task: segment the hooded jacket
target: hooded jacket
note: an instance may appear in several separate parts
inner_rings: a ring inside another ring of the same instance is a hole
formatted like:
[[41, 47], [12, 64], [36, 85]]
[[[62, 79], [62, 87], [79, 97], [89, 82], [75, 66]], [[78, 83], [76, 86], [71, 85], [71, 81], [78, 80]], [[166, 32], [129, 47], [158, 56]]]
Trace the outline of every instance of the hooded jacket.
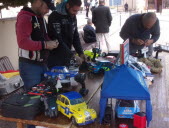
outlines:
[[16, 32], [18, 45], [19, 47], [19, 61], [25, 61], [27, 62], [40, 64], [44, 63], [47, 59], [49, 51], [47, 50], [45, 50], [45, 41], [49, 40], [47, 33], [46, 20], [45, 22], [44, 18], [37, 15], [29, 8], [28, 7], [24, 7], [19, 13], [17, 17], [16, 28]]
[[48, 66], [51, 67], [58, 65], [59, 66], [68, 65], [69, 62], [74, 53], [71, 52], [72, 44], [78, 54], [83, 54], [83, 52], [80, 41], [77, 26], [77, 21], [76, 16], [71, 16], [66, 9], [66, 2], [63, 2], [57, 6], [55, 11], [53, 11], [49, 17], [48, 22], [49, 37], [53, 40], [57, 39], [59, 42], [59, 43], [58, 47], [50, 52], [50, 55], [48, 59]]

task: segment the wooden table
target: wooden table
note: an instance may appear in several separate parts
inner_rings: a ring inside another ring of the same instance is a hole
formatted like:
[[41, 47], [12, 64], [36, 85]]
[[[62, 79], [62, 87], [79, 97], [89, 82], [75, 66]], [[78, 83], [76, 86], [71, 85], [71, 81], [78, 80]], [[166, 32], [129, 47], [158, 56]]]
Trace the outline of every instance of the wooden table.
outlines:
[[[164, 66], [162, 73], [155, 76], [154, 84], [150, 86], [149, 85], [150, 94], [151, 92], [151, 97], [153, 108], [153, 119], [150, 124], [150, 128], [169, 128], [169, 54], [165, 53], [160, 53], [159, 57], [162, 58], [163, 68]], [[52, 128], [73, 128], [77, 127], [82, 128], [106, 128], [110, 127], [112, 128], [115, 126], [108, 126], [100, 125], [98, 121], [95, 122], [86, 126], [76, 126], [72, 125], [71, 120], [61, 114], [60, 114], [55, 118], [51, 118], [47, 117], [42, 114], [37, 116], [35, 120], [24, 120], [11, 118], [7, 118], [0, 116], [0, 120], [12, 121], [17, 122], [17, 128], [23, 128], [23, 124], [30, 124]], [[100, 86], [102, 82], [102, 77], [96, 77], [98, 78], [91, 79], [87, 79], [86, 82], [86, 87], [90, 90], [88, 95], [84, 98], [87, 102], [89, 107], [90, 107], [94, 108], [99, 114], [99, 108], [100, 90]], [[132, 123], [132, 121], [124, 120], [120, 120], [123, 122], [128, 122]], [[119, 128], [117, 126], [116, 124], [115, 128]], [[132, 128], [132, 126], [128, 127]]]
[[[71, 120], [60, 113], [59, 112], [58, 117], [54, 118], [50, 118], [44, 115], [45, 114], [36, 115], [38, 116], [34, 119], [36, 120], [25, 120], [21, 119], [11, 118], [4, 117], [0, 115], [0, 120], [15, 122], [17, 123], [17, 128], [24, 128], [24, 124], [30, 124], [40, 126], [44, 126], [50, 128], [71, 128], [76, 127], [72, 125]], [[103, 77], [101, 76], [96, 76], [98, 77], [93, 79], [89, 79], [87, 78], [85, 82], [86, 83], [86, 87], [90, 90], [89, 91], [88, 95], [84, 97], [85, 100], [89, 107], [94, 108], [99, 114], [99, 99], [98, 99], [100, 96], [100, 86], [103, 80]], [[89, 128], [98, 127], [99, 123], [98, 124], [97, 121], [94, 123], [83, 127]], [[77, 87], [72, 87], [76, 89], [74, 90], [79, 90], [81, 86], [75, 86]]]

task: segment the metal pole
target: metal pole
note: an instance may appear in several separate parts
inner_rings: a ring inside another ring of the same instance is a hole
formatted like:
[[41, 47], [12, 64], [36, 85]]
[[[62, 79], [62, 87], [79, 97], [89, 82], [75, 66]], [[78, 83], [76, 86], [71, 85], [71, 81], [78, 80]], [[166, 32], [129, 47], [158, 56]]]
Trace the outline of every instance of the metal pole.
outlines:
[[0, 13], [2, 19], [2, 12], [0, 8]]
[[121, 25], [121, 11], [120, 13], [120, 27]]

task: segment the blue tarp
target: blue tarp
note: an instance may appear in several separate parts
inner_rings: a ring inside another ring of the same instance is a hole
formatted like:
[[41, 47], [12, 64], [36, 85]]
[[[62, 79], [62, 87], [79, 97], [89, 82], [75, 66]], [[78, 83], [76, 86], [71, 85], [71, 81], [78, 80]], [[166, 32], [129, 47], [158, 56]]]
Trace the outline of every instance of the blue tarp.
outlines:
[[107, 100], [108, 98], [112, 98], [128, 100], [146, 100], [146, 110], [147, 124], [149, 127], [149, 124], [152, 119], [152, 107], [150, 98], [150, 94], [144, 79], [141, 72], [140, 72], [129, 67], [125, 65], [121, 65], [105, 73], [103, 84], [101, 92], [100, 105], [100, 121], [101, 123], [104, 116]]

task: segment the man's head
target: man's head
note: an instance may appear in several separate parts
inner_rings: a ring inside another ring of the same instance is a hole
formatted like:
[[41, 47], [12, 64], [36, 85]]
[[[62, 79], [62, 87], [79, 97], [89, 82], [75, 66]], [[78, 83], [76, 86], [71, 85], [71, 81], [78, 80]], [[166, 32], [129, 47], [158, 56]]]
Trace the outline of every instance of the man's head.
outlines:
[[156, 14], [152, 12], [149, 12], [147, 13], [143, 16], [142, 21], [144, 28], [148, 29], [152, 28], [154, 24], [155, 24], [157, 19]]
[[53, 0], [32, 0], [31, 5], [32, 3], [32, 9], [37, 15], [44, 16], [47, 12], [48, 14], [50, 8], [50, 10], [54, 10], [55, 9]]
[[68, 11], [71, 16], [75, 16], [78, 12], [80, 9], [82, 3], [81, 0], [68, 0], [66, 6], [66, 7]]
[[105, 5], [105, 0], [99, 0], [99, 5]]
[[89, 25], [92, 25], [92, 20], [89, 18], [87, 21], [88, 26]]

